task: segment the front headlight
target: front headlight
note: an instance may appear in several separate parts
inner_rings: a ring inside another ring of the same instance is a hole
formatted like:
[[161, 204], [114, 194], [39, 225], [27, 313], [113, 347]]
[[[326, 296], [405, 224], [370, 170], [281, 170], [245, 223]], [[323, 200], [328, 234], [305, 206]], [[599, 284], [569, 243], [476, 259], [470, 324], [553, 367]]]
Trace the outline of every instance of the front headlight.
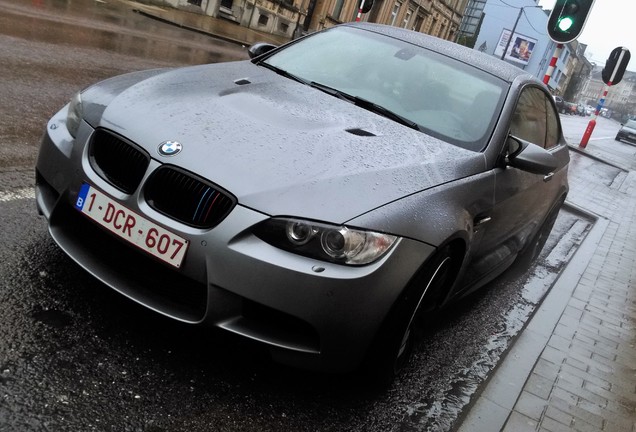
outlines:
[[75, 138], [83, 115], [83, 110], [82, 106], [81, 93], [79, 92], [74, 95], [69, 104], [68, 112], [66, 121], [66, 125], [67, 129], [72, 137]]
[[284, 250], [305, 256], [335, 263], [353, 265], [363, 265], [368, 264], [378, 259], [388, 251], [396, 242], [398, 238], [392, 235], [349, 228], [344, 226], [337, 226], [297, 219], [275, 218], [263, 222], [255, 227], [253, 232], [256, 236], [270, 244]]

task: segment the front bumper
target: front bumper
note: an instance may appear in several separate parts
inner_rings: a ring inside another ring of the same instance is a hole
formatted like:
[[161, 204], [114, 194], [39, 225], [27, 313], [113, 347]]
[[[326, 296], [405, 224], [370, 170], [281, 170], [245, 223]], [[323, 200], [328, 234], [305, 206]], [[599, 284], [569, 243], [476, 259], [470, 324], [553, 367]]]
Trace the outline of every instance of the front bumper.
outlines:
[[[415, 240], [401, 239], [390, 252], [377, 262], [361, 267], [351, 267], [327, 263], [285, 252], [266, 243], [251, 234], [251, 228], [269, 216], [239, 205], [217, 226], [209, 230], [201, 230], [184, 225], [156, 212], [144, 202], [139, 190], [129, 196], [116, 189], [94, 172], [87, 158], [87, 145], [94, 130], [83, 122], [74, 140], [65, 128], [66, 107], [51, 119], [42, 140], [36, 171], [37, 180], [36, 197], [39, 211], [48, 219], [51, 236], [68, 255], [100, 281], [133, 300], [164, 315], [187, 323], [211, 325], [268, 345], [276, 360], [296, 366], [331, 371], [349, 371], [358, 365], [396, 298], [434, 248]], [[83, 181], [90, 183], [126, 207], [190, 241], [190, 248], [180, 269], [176, 270], [132, 247], [109, 233], [74, 209], [73, 205]], [[152, 159], [146, 175], [161, 166], [160, 161]]]
[[623, 132], [619, 132], [616, 137], [616, 140], [621, 141], [626, 141], [631, 143], [636, 144], [636, 133]]

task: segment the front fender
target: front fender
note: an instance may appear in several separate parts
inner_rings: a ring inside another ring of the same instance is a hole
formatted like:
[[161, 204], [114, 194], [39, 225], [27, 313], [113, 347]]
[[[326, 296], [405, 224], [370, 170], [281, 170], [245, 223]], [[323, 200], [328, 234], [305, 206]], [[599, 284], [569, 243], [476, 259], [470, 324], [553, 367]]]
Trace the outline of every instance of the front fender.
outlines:
[[351, 226], [358, 226], [373, 230], [392, 234], [413, 239], [438, 247], [455, 238], [460, 238], [470, 245], [478, 238], [478, 230], [474, 229], [475, 222], [482, 214], [486, 214], [493, 207], [495, 178], [493, 170], [482, 173], [444, 184], [408, 196], [350, 220], [347, 224]]

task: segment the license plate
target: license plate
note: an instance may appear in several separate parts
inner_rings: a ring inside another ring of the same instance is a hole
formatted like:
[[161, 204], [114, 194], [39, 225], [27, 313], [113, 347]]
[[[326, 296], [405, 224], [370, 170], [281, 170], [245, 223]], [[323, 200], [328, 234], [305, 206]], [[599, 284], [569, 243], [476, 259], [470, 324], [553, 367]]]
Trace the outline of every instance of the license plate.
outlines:
[[103, 193], [88, 184], [84, 183], [81, 188], [76, 201], [75, 206], [80, 212], [118, 236], [148, 253], [173, 266], [179, 268], [182, 263], [189, 245], [187, 240], [167, 230], [121, 205]]

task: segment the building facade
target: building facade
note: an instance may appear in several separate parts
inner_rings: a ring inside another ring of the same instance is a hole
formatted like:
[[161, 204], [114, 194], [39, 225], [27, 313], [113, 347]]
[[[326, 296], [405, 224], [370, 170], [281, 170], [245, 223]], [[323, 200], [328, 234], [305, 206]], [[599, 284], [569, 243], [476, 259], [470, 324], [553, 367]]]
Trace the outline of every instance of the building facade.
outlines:
[[486, 4], [486, 0], [469, 0], [465, 10], [463, 19], [460, 26], [457, 42], [467, 46], [473, 48], [484, 17], [484, 11]]
[[[324, 29], [341, 23], [355, 21], [360, 7], [360, 0], [144, 0], [145, 2], [169, 6], [187, 11], [230, 20], [252, 29], [292, 39], [300, 35]], [[360, 20], [406, 28], [452, 41], [456, 40], [468, 0], [364, 0], [374, 2], [371, 10], [362, 16]]]
[[546, 34], [547, 14], [538, 4], [538, 0], [511, 0], [504, 2], [493, 0], [487, 0], [483, 10], [483, 22], [476, 39], [474, 47], [486, 53], [515, 65], [538, 77], [543, 78], [549, 62], [545, 59], [553, 53], [553, 44]]
[[[636, 72], [625, 71], [622, 81], [610, 87], [603, 106], [609, 110], [612, 116], [616, 118], [620, 121], [636, 116]], [[582, 83], [581, 89], [577, 96], [580, 102], [596, 107], [605, 89], [605, 84], [602, 80], [601, 74], [603, 66], [595, 66]]]

